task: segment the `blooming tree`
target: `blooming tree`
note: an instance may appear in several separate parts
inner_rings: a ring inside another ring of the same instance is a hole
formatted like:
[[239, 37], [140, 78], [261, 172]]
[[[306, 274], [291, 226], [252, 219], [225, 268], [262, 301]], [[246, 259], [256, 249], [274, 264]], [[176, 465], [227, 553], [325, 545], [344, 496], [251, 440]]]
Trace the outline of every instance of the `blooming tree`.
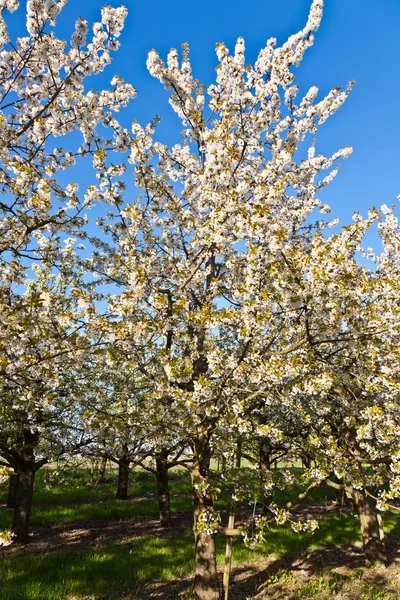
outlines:
[[144, 392], [140, 380], [128, 361], [118, 357], [115, 345], [108, 338], [104, 350], [93, 356], [89, 369], [92, 376], [96, 373], [93, 383], [87, 388], [85, 400], [85, 426], [93, 441], [86, 451], [89, 455], [102, 457], [109, 460], [118, 466], [118, 483], [116, 499], [126, 499], [128, 495], [129, 472], [131, 464], [141, 455], [147, 455], [146, 440], [149, 439], [145, 436], [147, 413], [143, 410]]
[[179, 437], [173, 417], [160, 410], [160, 404], [154, 400], [148, 380], [140, 370], [138, 364], [132, 360], [131, 342], [121, 336], [121, 321], [109, 321], [101, 327], [103, 332], [107, 331], [104, 347], [93, 353], [89, 369], [92, 382], [85, 390], [85, 427], [92, 440], [90, 446], [85, 450], [85, 454], [99, 456], [118, 465], [118, 480], [117, 499], [125, 499], [128, 494], [129, 468], [139, 466], [155, 475], [157, 483], [160, 511], [160, 521], [162, 526], [169, 526], [171, 522], [168, 470], [174, 466], [187, 464], [181, 457], [185, 449], [186, 439]]
[[[125, 148], [129, 140], [127, 132], [120, 127], [113, 115], [135, 95], [135, 89], [116, 76], [112, 81], [113, 89], [97, 92], [84, 90], [85, 79], [102, 72], [111, 60], [111, 52], [119, 47], [118, 39], [126, 16], [126, 9], [106, 7], [102, 8], [102, 21], [94, 24], [92, 36], [87, 43], [88, 23], [79, 18], [69, 45], [55, 36], [51, 29], [67, 0], [27, 0], [27, 37], [19, 38], [13, 46], [10, 42], [3, 14], [5, 10], [13, 11], [19, 6], [16, 0], [2, 0], [0, 6], [0, 44], [2, 49], [0, 69], [0, 115], [1, 141], [0, 189], [3, 199], [0, 203], [0, 250], [3, 257], [21, 258], [31, 254], [31, 234], [36, 231], [45, 231], [49, 234], [61, 228], [70, 232], [80, 226], [85, 219], [84, 211], [96, 201], [96, 196], [90, 188], [79, 198], [77, 184], [73, 182], [66, 186], [60, 185], [57, 175], [75, 164], [76, 158], [89, 154], [93, 156], [104, 151], [104, 147]], [[82, 144], [65, 148], [55, 145], [53, 138], [64, 137], [77, 129], [83, 136]], [[103, 139], [99, 132], [99, 124], [112, 128], [111, 140]]]
[[[170, 148], [154, 140], [156, 122], [143, 127], [134, 122], [130, 161], [134, 166], [136, 186], [142, 191], [136, 200], [121, 207], [121, 196], [116, 197], [108, 222], [100, 222], [108, 242], [97, 240], [100, 249], [90, 265], [102, 278], [122, 288], [110, 298], [110, 314], [121, 321], [120, 336], [129, 342], [131, 361], [147, 379], [154, 417], [167, 414], [175, 421], [175, 429], [187, 437], [191, 451], [191, 476], [195, 501], [194, 524], [196, 553], [195, 596], [202, 600], [219, 598], [214, 537], [219, 522], [213, 506], [213, 491], [209, 481], [210, 460], [219, 431], [244, 433], [252, 428], [248, 397], [242, 393], [243, 382], [258, 376], [254, 367], [263, 362], [263, 375], [282, 379], [279, 366], [291, 364], [295, 369], [301, 347], [307, 342], [299, 304], [288, 311], [283, 307], [294, 280], [286, 258], [291, 252], [301, 254], [301, 248], [309, 243], [311, 227], [307, 223], [315, 209], [326, 212], [317, 194], [337, 174], [336, 162], [352, 152], [348, 147], [328, 157], [317, 154], [308, 134], [315, 134], [321, 124], [343, 104], [351, 88], [333, 90], [317, 102], [318, 88], [312, 87], [300, 101], [291, 68], [299, 64], [306, 49], [311, 46], [322, 16], [322, 0], [314, 0], [306, 27], [279, 48], [273, 39], [262, 49], [254, 66], [245, 65], [243, 40], [239, 38], [232, 56], [223, 44], [217, 44], [217, 81], [206, 90], [193, 78], [187, 46], [180, 63], [177, 50], [170, 51], [166, 65], [154, 50], [149, 53], [148, 69], [171, 93], [169, 102], [183, 123], [183, 141]], [[103, 187], [111, 191], [115, 185], [104, 161], [98, 168]], [[301, 159], [297, 151], [304, 140], [308, 145], [308, 155]], [[269, 426], [259, 424], [264, 436]]]
[[[346, 490], [357, 504], [366, 553], [372, 559], [383, 554], [374, 509], [386, 507], [399, 491], [398, 337], [399, 231], [392, 209], [385, 207], [327, 237], [336, 220], [325, 220], [330, 208], [320, 202], [319, 193], [337, 175], [338, 161], [350, 155], [348, 146], [327, 157], [317, 152], [314, 137], [322, 124], [342, 106], [352, 86], [333, 89], [321, 99], [315, 86], [301, 96], [293, 76], [322, 19], [323, 0], [313, 0], [306, 26], [280, 46], [271, 38], [251, 66], [245, 64], [244, 41], [239, 37], [233, 54], [217, 43], [217, 81], [207, 89], [193, 77], [188, 47], [184, 44], [182, 57], [172, 48], [165, 63], [154, 49], [148, 54], [148, 70], [170, 91], [170, 104], [182, 123], [182, 141], [170, 147], [156, 140], [157, 119], [144, 127], [134, 121], [131, 133], [121, 127], [113, 114], [136, 95], [133, 87], [114, 76], [111, 90], [85, 91], [85, 79], [103, 71], [117, 45], [127, 10], [103, 6], [101, 23], [95, 23], [88, 43], [89, 25], [79, 18], [69, 44], [57, 38], [52, 28], [66, 0], [27, 0], [27, 36], [10, 45], [3, 11], [17, 9], [15, 0], [0, 0], [0, 131], [0, 273], [0, 321], [0, 381], [2, 425], [0, 451], [4, 466], [11, 465], [19, 474], [15, 532], [21, 540], [27, 536], [35, 470], [52, 457], [73, 452], [91, 437], [95, 451], [124, 465], [125, 483], [130, 463], [151, 455], [166, 472], [170, 455], [182, 455], [190, 473], [194, 498], [195, 590], [196, 600], [218, 600], [219, 588], [216, 567], [215, 533], [220, 530], [220, 518], [213, 505], [216, 492], [210, 479], [210, 457], [236, 456], [236, 484], [240, 485], [239, 453], [257, 449], [267, 505], [275, 484], [268, 462], [277, 452], [314, 458], [302, 478], [306, 490], [324, 481]], [[358, 265], [357, 254], [365, 231], [377, 221], [384, 248], [371, 269]], [[80, 192], [76, 181], [64, 184], [60, 173], [91, 157], [97, 180]], [[112, 151], [128, 152], [138, 196], [129, 202], [124, 195], [126, 161], [110, 162]], [[108, 205], [108, 216], [97, 220], [97, 236], [86, 233], [87, 212], [97, 201]], [[290, 514], [271, 505], [277, 522], [285, 522]], [[94, 253], [76, 245], [77, 238], [89, 238]], [[68, 138], [69, 148], [55, 147], [54, 137]], [[95, 274], [99, 284], [112, 284], [106, 292], [87, 276]], [[280, 485], [290, 485], [290, 473], [282, 473]], [[67, 136], [74, 131], [84, 136], [81, 143]]]
[[75, 451], [85, 443], [85, 433], [79, 420], [79, 408], [82, 395], [82, 373], [88, 354], [93, 348], [93, 342], [89, 344], [84, 333], [89, 321], [87, 299], [82, 283], [76, 275], [72, 283], [70, 272], [53, 274], [50, 268], [35, 266], [35, 278], [23, 280], [25, 291], [19, 294], [8, 292], [3, 303], [0, 317], [2, 334], [0, 338], [1, 374], [0, 386], [1, 406], [0, 455], [18, 476], [13, 529], [19, 541], [27, 538], [35, 472], [50, 460]]
[[[0, 455], [19, 473], [14, 529], [21, 539], [27, 537], [34, 471], [53, 454], [53, 443], [65, 452], [70, 437], [62, 424], [73, 420], [73, 389], [79, 381], [80, 356], [89, 349], [82, 333], [96, 310], [84, 287], [81, 271], [73, 269], [77, 262], [73, 247], [76, 239], [65, 235], [83, 236], [82, 229], [87, 220], [86, 212], [98, 198], [97, 192], [90, 186], [80, 195], [75, 181], [65, 184], [62, 172], [73, 167], [77, 160], [89, 155], [95, 162], [106, 150], [123, 150], [129, 143], [129, 133], [119, 125], [114, 116], [135, 94], [134, 88], [117, 77], [113, 77], [111, 90], [85, 91], [85, 80], [103, 71], [111, 60], [111, 53], [119, 48], [118, 40], [127, 12], [125, 8], [102, 7], [101, 22], [94, 23], [90, 36], [87, 22], [79, 18], [69, 44], [57, 38], [53, 29], [66, 0], [28, 0], [26, 4], [27, 35], [11, 43], [4, 18], [6, 11], [16, 11], [19, 2], [12, 0], [0, 0], [0, 128], [1, 132], [0, 155], [0, 284], [1, 332], [0, 337], [0, 375], [2, 427]], [[66, 148], [56, 144], [55, 138], [65, 137], [74, 132], [80, 132], [82, 140], [70, 135]], [[111, 132], [106, 139], [99, 133], [106, 126]], [[60, 446], [61, 430], [67, 438]], [[39, 451], [40, 461], [36, 462], [35, 456]]]
[[[297, 404], [299, 413], [309, 424], [309, 434], [303, 441], [303, 447], [315, 459], [321, 474], [333, 488], [345, 490], [357, 508], [366, 556], [372, 562], [385, 560], [381, 519], [374, 509], [386, 509], [389, 501], [399, 495], [398, 478], [399, 436], [400, 424], [398, 375], [399, 369], [399, 315], [398, 300], [399, 272], [399, 226], [393, 211], [384, 205], [381, 213], [373, 209], [365, 221], [356, 213], [353, 224], [326, 240], [317, 235], [310, 246], [309, 270], [305, 259], [302, 266], [307, 272], [307, 278], [303, 278], [302, 304], [310, 351], [304, 359], [304, 377], [294, 383], [285, 401]], [[375, 256], [370, 250], [366, 255], [374, 262], [373, 269], [360, 265], [356, 255], [366, 230], [378, 220], [378, 230], [383, 246], [382, 254]], [[336, 481], [329, 477], [336, 475]]]

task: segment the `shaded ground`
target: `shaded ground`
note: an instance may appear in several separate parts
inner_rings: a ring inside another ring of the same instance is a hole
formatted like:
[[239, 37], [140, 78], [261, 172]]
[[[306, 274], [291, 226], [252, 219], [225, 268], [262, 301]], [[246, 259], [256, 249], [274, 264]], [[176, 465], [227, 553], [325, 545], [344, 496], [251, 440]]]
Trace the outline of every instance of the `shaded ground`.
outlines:
[[2, 549], [0, 555], [48, 552], [54, 550], [61, 550], [85, 547], [95, 548], [99, 544], [111, 541], [121, 541], [146, 536], [164, 538], [180, 537], [187, 534], [192, 524], [192, 516], [187, 513], [175, 513], [172, 518], [171, 528], [161, 528], [158, 518], [140, 516], [129, 519], [104, 521], [93, 520], [79, 523], [79, 526], [73, 524], [54, 526], [38, 526], [33, 528], [29, 542], [25, 544], [12, 544]]
[[[346, 547], [334, 545], [326, 548], [306, 552], [297, 556], [286, 555], [277, 559], [272, 558], [234, 568], [232, 573], [229, 600], [303, 600], [308, 597], [317, 600], [400, 600], [400, 536], [391, 536], [388, 545], [389, 563], [388, 567], [380, 566], [369, 568], [365, 564], [361, 543]], [[104, 597], [100, 600], [147, 600], [151, 599], [166, 600], [188, 600], [192, 598], [193, 578], [189, 577], [177, 582], [156, 582], [143, 586], [124, 595]]]
[[[91, 547], [95, 549], [98, 544], [110, 541], [122, 541], [145, 536], [164, 538], [172, 538], [190, 534], [193, 518], [189, 512], [180, 512], [172, 514], [172, 522], [170, 527], [166, 528], [161, 527], [158, 518], [142, 516], [134, 516], [128, 519], [103, 521], [95, 520], [80, 521], [78, 525], [73, 523], [64, 525], [36, 526], [32, 528], [29, 543], [23, 544], [12, 544], [1, 549], [0, 556], [9, 554], [34, 553], [71, 549], [75, 547]], [[348, 507], [338, 508], [333, 502], [319, 502], [318, 504], [307, 506], [299, 506], [292, 510], [292, 514], [299, 518], [317, 517], [322, 514], [337, 513], [350, 510]], [[244, 513], [238, 515], [237, 524], [243, 523], [248, 515]], [[134, 498], [135, 501], [148, 500], [149, 497]], [[74, 506], [83, 503], [73, 503]], [[224, 511], [221, 512], [224, 518]]]
[[[233, 568], [230, 600], [303, 600], [307, 598], [318, 600], [393, 600], [400, 599], [400, 536], [392, 534], [387, 540], [389, 567], [366, 568], [360, 543], [344, 546], [332, 543], [321, 549], [283, 555], [278, 558], [271, 556]], [[177, 539], [191, 535], [192, 518], [190, 513], [182, 512], [173, 514], [172, 526], [167, 529], [160, 527], [158, 518], [139, 516], [118, 521], [84, 521], [80, 523], [47, 527], [39, 526], [34, 528], [29, 543], [24, 545], [15, 544], [3, 549], [0, 555], [39, 554], [68, 549], [89, 548], [94, 550], [106, 542], [128, 542], [144, 537]], [[156, 581], [134, 585], [129, 592], [115, 593], [109, 596], [90, 596], [90, 600], [147, 600], [151, 599], [166, 600], [189, 600], [192, 596], [193, 578], [183, 577], [178, 581]], [[300, 507], [295, 511], [300, 517], [338, 512], [334, 504], [322, 502], [314, 505]]]

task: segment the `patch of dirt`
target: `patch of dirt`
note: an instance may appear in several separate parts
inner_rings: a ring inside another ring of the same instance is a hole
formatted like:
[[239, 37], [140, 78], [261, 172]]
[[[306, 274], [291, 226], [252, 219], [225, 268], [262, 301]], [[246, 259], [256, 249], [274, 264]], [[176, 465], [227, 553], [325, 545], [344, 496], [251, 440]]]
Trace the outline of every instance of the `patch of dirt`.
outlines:
[[[278, 558], [270, 557], [236, 567], [232, 570], [229, 600], [303, 600], [308, 597], [317, 600], [358, 600], [362, 599], [400, 600], [400, 536], [391, 534], [386, 540], [389, 562], [388, 568], [383, 566], [368, 568], [365, 564], [361, 543], [346, 546], [332, 544], [317, 550], [309, 550], [300, 554], [287, 554]], [[171, 528], [162, 528], [157, 518], [138, 516], [129, 519], [104, 521], [83, 521], [78, 523], [48, 527], [35, 527], [27, 544], [14, 544], [2, 548], [0, 556], [28, 553], [35, 554], [67, 549], [84, 548], [96, 549], [101, 544], [114, 541], [122, 542], [145, 536], [164, 538], [178, 538], [189, 535], [192, 525], [192, 514], [183, 512], [173, 514]], [[128, 593], [123, 592], [95, 599], [98, 600], [191, 600], [194, 581], [190, 576], [169, 582], [161, 581], [141, 582]], [[302, 518], [346, 510], [331, 503], [322, 502], [317, 504], [296, 507], [295, 515]]]
[[[303, 600], [308, 597], [317, 600], [370, 600], [374, 599], [389, 600], [400, 599], [400, 537], [391, 536], [388, 545], [390, 563], [388, 567], [380, 566], [366, 567], [361, 543], [345, 547], [334, 545], [314, 551], [309, 551], [297, 556], [286, 555], [276, 560], [272, 557], [252, 563], [242, 565], [232, 570], [229, 600]], [[194, 581], [194, 577], [187, 577], [175, 582], [154, 582], [142, 585], [126, 594], [108, 596], [97, 600], [191, 600]]]
[[42, 526], [34, 527], [28, 543], [22, 544], [13, 544], [2, 548], [0, 555], [30, 553], [42, 553], [57, 550], [63, 550], [86, 547], [95, 548], [100, 544], [112, 541], [121, 541], [145, 536], [165, 538], [174, 538], [186, 535], [187, 531], [192, 525], [192, 516], [187, 513], [175, 513], [172, 517], [171, 527], [165, 528], [161, 527], [158, 519], [150, 517], [134, 517], [130, 519], [104, 521], [94, 520], [82, 521], [77, 524], [71, 524], [55, 526]]
[[[2, 548], [0, 554], [20, 554], [26, 552], [46, 552], [56, 550], [62, 550], [79, 547], [95, 547], [99, 544], [110, 541], [122, 541], [143, 536], [166, 537], [178, 537], [184, 535], [192, 526], [192, 517], [188, 512], [173, 513], [171, 526], [167, 528], [161, 527], [157, 518], [141, 516], [136, 516], [129, 519], [104, 521], [94, 520], [81, 521], [77, 523], [54, 526], [37, 526], [33, 528], [28, 544], [13, 544]], [[297, 516], [303, 518], [344, 510], [331, 503], [299, 507], [291, 512]], [[248, 515], [238, 515], [238, 524], [245, 522]]]

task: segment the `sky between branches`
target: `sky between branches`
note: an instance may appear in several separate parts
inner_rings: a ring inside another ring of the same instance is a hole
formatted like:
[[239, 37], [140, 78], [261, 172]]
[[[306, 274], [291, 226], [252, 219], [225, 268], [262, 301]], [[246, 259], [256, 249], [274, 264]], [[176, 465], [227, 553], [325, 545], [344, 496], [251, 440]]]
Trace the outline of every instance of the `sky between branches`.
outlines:
[[[317, 137], [316, 150], [328, 155], [343, 146], [352, 145], [354, 152], [337, 177], [321, 195], [321, 199], [332, 206], [332, 217], [339, 217], [342, 225], [349, 221], [353, 212], [359, 210], [364, 216], [370, 206], [395, 203], [400, 190], [399, 172], [400, 160], [400, 146], [398, 141], [400, 132], [399, 102], [400, 90], [400, 45], [397, 40], [400, 23], [400, 2], [396, 0], [326, 0], [324, 17], [313, 47], [308, 51], [295, 75], [302, 96], [312, 84], [319, 87], [321, 96], [337, 85], [343, 88], [351, 78], [357, 82], [348, 100], [338, 113], [323, 126]], [[208, 85], [213, 81], [216, 62], [215, 43], [223, 40], [232, 51], [238, 35], [245, 37], [247, 62], [254, 62], [259, 50], [270, 37], [276, 37], [279, 45], [306, 23], [311, 0], [255, 0], [246, 4], [237, 0], [204, 0], [200, 3], [187, 0], [151, 0], [106, 0], [113, 6], [126, 5], [129, 13], [121, 39], [121, 48], [113, 57], [113, 62], [104, 73], [92, 81], [95, 88], [108, 87], [113, 74], [118, 74], [137, 88], [138, 96], [121, 115], [121, 121], [128, 126], [133, 117], [143, 125], [158, 114], [163, 118], [158, 133], [164, 143], [172, 143], [180, 141], [180, 123], [168, 104], [167, 94], [159, 83], [148, 74], [146, 67], [147, 52], [154, 47], [164, 59], [170, 47], [179, 47], [182, 42], [189, 42], [195, 76]], [[55, 34], [69, 40], [77, 17], [81, 16], [91, 23], [99, 19], [104, 0], [69, 0], [59, 19]], [[11, 38], [26, 35], [24, 4], [22, 0], [20, 10], [7, 17]]]

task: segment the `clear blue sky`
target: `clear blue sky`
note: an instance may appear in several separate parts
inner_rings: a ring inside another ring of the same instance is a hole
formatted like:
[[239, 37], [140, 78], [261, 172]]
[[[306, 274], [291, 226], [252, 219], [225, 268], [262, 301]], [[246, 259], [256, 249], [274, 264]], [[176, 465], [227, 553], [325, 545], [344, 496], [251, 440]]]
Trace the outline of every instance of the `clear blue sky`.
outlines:
[[[369, 206], [397, 202], [396, 197], [400, 192], [399, 170], [400, 166], [400, 120], [399, 116], [400, 78], [400, 44], [398, 40], [400, 25], [400, 0], [326, 0], [322, 25], [316, 36], [315, 45], [309, 50], [296, 74], [301, 91], [305, 92], [310, 85], [317, 85], [323, 94], [336, 85], [343, 87], [351, 78], [356, 81], [355, 88], [345, 106], [322, 127], [317, 137], [317, 150], [328, 154], [345, 145], [354, 146], [354, 154], [345, 162], [338, 176], [321, 197], [333, 207], [333, 216], [338, 216], [343, 224], [350, 219], [353, 211], [360, 210], [364, 215]], [[272, 35], [281, 42], [304, 26], [311, 0], [253, 0], [246, 4], [237, 0], [204, 0], [200, 3], [187, 0], [152, 0], [125, 0], [129, 13], [119, 52], [115, 54], [113, 63], [102, 76], [93, 80], [93, 87], [107, 86], [114, 73], [122, 76], [138, 89], [138, 97], [122, 115], [127, 125], [133, 117], [144, 124], [157, 113], [162, 117], [161, 134], [165, 141], [180, 141], [179, 123], [169, 106], [161, 84], [148, 74], [145, 64], [148, 50], [155, 47], [164, 58], [170, 47], [189, 41], [195, 76], [208, 85], [213, 81], [216, 60], [214, 48], [217, 41], [224, 41], [232, 50], [237, 36], [245, 37], [248, 62], [253, 62], [259, 50]], [[69, 39], [76, 18], [81, 15], [90, 22], [99, 19], [100, 9], [106, 0], [70, 0], [59, 20], [58, 35]], [[24, 16], [22, 10], [11, 16], [11, 34], [24, 35]], [[108, 0], [108, 4], [116, 6], [122, 4], [117, 0]]]

